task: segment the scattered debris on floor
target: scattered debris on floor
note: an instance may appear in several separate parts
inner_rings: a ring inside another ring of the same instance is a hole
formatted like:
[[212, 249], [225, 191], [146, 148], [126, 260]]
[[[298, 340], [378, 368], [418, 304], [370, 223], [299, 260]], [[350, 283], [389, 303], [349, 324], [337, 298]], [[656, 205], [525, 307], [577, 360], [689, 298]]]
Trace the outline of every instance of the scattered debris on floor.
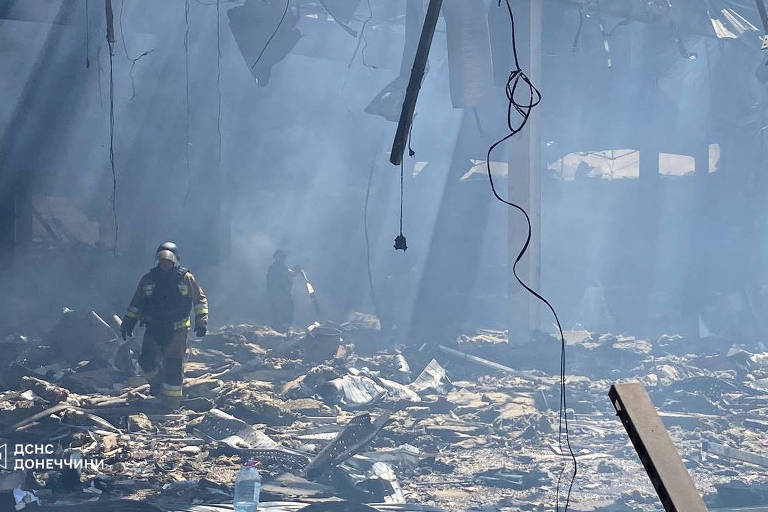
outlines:
[[[0, 511], [39, 501], [44, 510], [89, 510], [90, 503], [125, 510], [184, 510], [204, 512], [231, 501], [234, 478], [244, 460], [256, 458], [263, 476], [263, 510], [337, 510], [552, 510], [558, 477], [567, 464], [557, 443], [559, 384], [552, 360], [558, 346], [548, 337], [514, 351], [500, 341], [506, 334], [487, 330], [443, 345], [381, 349], [380, 333], [366, 322], [314, 326], [285, 335], [257, 325], [226, 326], [191, 346], [185, 380], [185, 398], [179, 411], [168, 412], [149, 393], [149, 387], [135, 369], [136, 340], [121, 342], [110, 325], [92, 312], [85, 314], [65, 310], [61, 321], [44, 340], [15, 336], [0, 341], [4, 354], [0, 399], [0, 442], [9, 448], [0, 476]], [[652, 342], [631, 337], [583, 332], [567, 332], [569, 345], [568, 414], [572, 445], [581, 470], [572, 492], [572, 511], [658, 510], [658, 500], [605, 395], [612, 382], [631, 378], [643, 382], [699, 490], [712, 507], [768, 505], [768, 480], [763, 473], [768, 431], [768, 354], [757, 347], [734, 347], [725, 354], [669, 336]], [[70, 342], [73, 350], [59, 351]]]

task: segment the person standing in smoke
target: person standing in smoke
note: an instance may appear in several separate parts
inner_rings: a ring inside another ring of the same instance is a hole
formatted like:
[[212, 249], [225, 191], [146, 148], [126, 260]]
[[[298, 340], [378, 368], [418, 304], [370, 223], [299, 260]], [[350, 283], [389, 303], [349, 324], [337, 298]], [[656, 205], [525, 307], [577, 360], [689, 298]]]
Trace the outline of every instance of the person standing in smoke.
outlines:
[[174, 242], [166, 242], [159, 246], [155, 254], [156, 266], [141, 278], [122, 322], [121, 333], [123, 340], [133, 335], [133, 329], [139, 320], [146, 326], [139, 363], [150, 384], [150, 392], [155, 396], [161, 396], [165, 404], [171, 409], [179, 408], [181, 401], [188, 332], [190, 327], [190, 310], [194, 305], [195, 317], [195, 336], [200, 337], [206, 336], [208, 320], [208, 306], [207, 297], [188, 269], [181, 267], [178, 248]]
[[298, 266], [288, 267], [286, 263], [287, 253], [283, 250], [279, 249], [274, 252], [273, 257], [274, 261], [270, 266], [267, 273], [267, 287], [271, 308], [271, 322], [273, 327], [277, 330], [283, 332], [289, 329], [293, 321], [294, 307], [292, 295], [292, 290], [293, 280], [301, 270]]

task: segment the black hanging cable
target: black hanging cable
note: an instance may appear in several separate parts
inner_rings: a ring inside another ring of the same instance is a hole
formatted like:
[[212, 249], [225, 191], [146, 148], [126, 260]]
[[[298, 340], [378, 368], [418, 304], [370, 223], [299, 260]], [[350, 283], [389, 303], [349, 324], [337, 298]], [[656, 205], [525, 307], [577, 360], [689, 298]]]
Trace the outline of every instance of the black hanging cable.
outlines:
[[350, 68], [354, 62], [359, 51], [364, 38], [367, 25], [372, 19], [368, 18], [363, 23], [358, 40], [356, 47], [348, 63], [348, 68]]
[[107, 34], [107, 39], [109, 54], [109, 72], [110, 94], [110, 140], [109, 144], [110, 162], [112, 177], [112, 202], [113, 222], [115, 228], [113, 250], [116, 257], [118, 254], [118, 239], [119, 229], [117, 209], [117, 175], [115, 163], [115, 153], [114, 149], [115, 129], [114, 92], [113, 58], [114, 50], [113, 46], [114, 42], [113, 12], [112, 11], [111, 0], [105, 1], [106, 12]]
[[400, 206], [399, 229], [399, 235], [395, 238], [395, 242], [394, 246], [395, 250], [400, 250], [407, 251], [407, 244], [406, 239], [403, 233], [403, 220], [404, 176], [404, 171], [403, 162], [401, 158], [400, 167]]
[[412, 134], [413, 124], [412, 122], [409, 128], [408, 143], [408, 149], [409, 157], [414, 157], [416, 152], [412, 149], [411, 144]]
[[404, 184], [403, 186], [404, 178], [404, 174], [403, 163], [401, 160], [400, 171], [400, 215], [399, 220], [400, 236], [404, 235], [403, 234], [403, 214], [404, 192]]
[[279, 22], [270, 36], [263, 47], [254, 63], [250, 67], [251, 70], [253, 70], [260, 60], [274, 37], [280, 28], [285, 18], [290, 4], [290, 0], [286, 0], [285, 8], [279, 21]]
[[89, 50], [90, 46], [89, 39], [89, 0], [85, 0], [85, 50], [86, 64], [86, 68], [90, 68]]
[[185, 206], [191, 193], [192, 183], [190, 156], [190, 92], [189, 69], [189, 35], [190, 29], [189, 18], [190, 0], [185, 0], [185, 28], [184, 41], [185, 63], [185, 161], [187, 176], [187, 189], [184, 200]]
[[121, 40], [125, 56], [131, 63], [129, 74], [131, 84], [132, 92], [130, 100], [131, 102], [135, 98], [135, 94], [134, 69], [137, 62], [154, 51], [154, 48], [143, 52], [135, 57], [131, 57], [127, 48], [125, 33], [123, 25], [123, 13], [126, 0], [121, 1], [120, 13], [118, 17], [121, 35]]
[[378, 66], [373, 65], [366, 63], [366, 51], [368, 46], [368, 42], [367, 37], [365, 30], [368, 22], [372, 20], [373, 16], [372, 8], [370, 0], [368, 0], [369, 16], [370, 14], [369, 20], [366, 21], [361, 32], [361, 37], [363, 41], [363, 47], [361, 52], [362, 60], [363, 65], [369, 68], [374, 69], [378, 69]]
[[[491, 145], [488, 150], [486, 160], [487, 171], [492, 192], [495, 198], [501, 202], [518, 210], [524, 215], [527, 225], [526, 241], [517, 256], [513, 264], [513, 274], [520, 285], [527, 291], [546, 305], [552, 313], [557, 325], [561, 343], [560, 366], [560, 392], [558, 444], [563, 455], [563, 438], [574, 467], [563, 510], [568, 510], [572, 488], [577, 474], [578, 467], [576, 459], [570, 444], [569, 436], [567, 412], [565, 366], [566, 365], [565, 352], [566, 347], [562, 327], [558, 316], [553, 306], [548, 300], [528, 286], [518, 275], [516, 267], [527, 251], [531, 241], [532, 233], [532, 227], [530, 218], [526, 210], [522, 207], [501, 197], [496, 190], [491, 170], [490, 163], [491, 154], [495, 148], [521, 131], [529, 119], [532, 109], [541, 102], [541, 94], [531, 81], [520, 68], [516, 45], [514, 16], [509, 1], [505, 1], [511, 24], [511, 33], [514, 62], [514, 67], [510, 72], [505, 89], [508, 102], [507, 119], [508, 134]], [[515, 97], [518, 87], [528, 87], [528, 101], [521, 104]], [[558, 476], [556, 492], [556, 510], [560, 511], [560, 486], [565, 466]], [[520, 118], [516, 126], [513, 123], [513, 109]], [[497, 5], [501, 7], [501, 0]]]
[[115, 153], [114, 149], [115, 129], [114, 94], [113, 59], [112, 43], [109, 43], [109, 69], [110, 91], [110, 162], [113, 181], [112, 200], [113, 221], [115, 228], [113, 249], [116, 257], [118, 253], [118, 235], [119, 229], [117, 207], [117, 176], [115, 162]]
[[370, 0], [368, 2], [369, 16], [363, 23], [355, 50], [348, 64], [348, 69], [353, 64], [362, 43], [364, 43], [362, 54], [362, 59], [363, 65], [372, 69], [377, 69], [377, 66], [374, 66], [367, 63], [365, 57], [365, 50], [367, 49], [368, 43], [366, 35], [366, 29], [368, 25], [373, 19], [373, 13]]
[[221, 168], [222, 152], [222, 133], [221, 129], [222, 107], [221, 76], [221, 37], [220, 28], [221, 24], [220, 15], [220, 0], [216, 0], [216, 19], [217, 27], [216, 31], [217, 43], [217, 103], [218, 101], [217, 109], [217, 132], [218, 136], [217, 155], [217, 169], [219, 172]]

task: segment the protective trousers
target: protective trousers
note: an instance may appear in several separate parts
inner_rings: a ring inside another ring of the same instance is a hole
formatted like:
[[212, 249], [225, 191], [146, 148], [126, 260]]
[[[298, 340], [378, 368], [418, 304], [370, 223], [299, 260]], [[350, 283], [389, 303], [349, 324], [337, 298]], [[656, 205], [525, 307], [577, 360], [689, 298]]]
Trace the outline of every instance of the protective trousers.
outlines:
[[272, 313], [272, 318], [271, 323], [274, 328], [281, 332], [289, 329], [293, 322], [294, 310], [293, 300], [290, 291], [283, 293], [272, 293], [270, 297]]
[[181, 398], [184, 372], [184, 363], [186, 359], [187, 340], [189, 327], [172, 330], [161, 330], [148, 328], [144, 335], [139, 363], [151, 386], [151, 392], [155, 395], [161, 394], [168, 397]]

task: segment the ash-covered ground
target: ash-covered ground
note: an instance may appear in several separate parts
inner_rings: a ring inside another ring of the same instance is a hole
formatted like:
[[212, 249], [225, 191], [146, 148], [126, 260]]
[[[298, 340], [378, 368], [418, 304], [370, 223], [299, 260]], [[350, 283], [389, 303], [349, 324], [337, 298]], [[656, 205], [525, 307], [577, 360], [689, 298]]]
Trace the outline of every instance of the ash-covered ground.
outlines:
[[[337, 500], [374, 504], [380, 510], [510, 511], [555, 509], [559, 477], [561, 509], [567, 494], [573, 465], [558, 440], [559, 342], [545, 334], [526, 347], [509, 348], [505, 333], [483, 330], [438, 344], [393, 349], [372, 318], [362, 315], [342, 325], [325, 324], [283, 334], [261, 325], [226, 326], [191, 344], [185, 379], [185, 400], [180, 411], [167, 411], [151, 396], [134, 360], [139, 338], [122, 343], [108, 325], [92, 313], [67, 312], [48, 336], [38, 340], [15, 335], [0, 343], [5, 356], [0, 399], [1, 445], [52, 444], [54, 453], [20, 454], [9, 448], [8, 471], [0, 472], [0, 490], [34, 494], [46, 510], [69, 510], [64, 505], [77, 505], [77, 510], [104, 510], [107, 501], [114, 510], [221, 510], [207, 506], [231, 503], [235, 475], [247, 458], [258, 459], [263, 478], [261, 498], [266, 510], [297, 510], [308, 503], [327, 502], [330, 510], [347, 510]], [[636, 380], [644, 383], [699, 491], [710, 508], [768, 505], [768, 479], [764, 472], [768, 425], [765, 415], [768, 384], [768, 354], [759, 346], [737, 346], [718, 338], [691, 341], [675, 335], [645, 341], [628, 336], [569, 331], [567, 337], [567, 412], [571, 447], [579, 465], [568, 508], [575, 511], [655, 511], [662, 507], [607, 396], [610, 385], [618, 381]], [[74, 456], [90, 461], [78, 473], [59, 462]], [[721, 446], [741, 450], [733, 455], [751, 462], [715, 454]], [[496, 366], [462, 357], [471, 354]]]

